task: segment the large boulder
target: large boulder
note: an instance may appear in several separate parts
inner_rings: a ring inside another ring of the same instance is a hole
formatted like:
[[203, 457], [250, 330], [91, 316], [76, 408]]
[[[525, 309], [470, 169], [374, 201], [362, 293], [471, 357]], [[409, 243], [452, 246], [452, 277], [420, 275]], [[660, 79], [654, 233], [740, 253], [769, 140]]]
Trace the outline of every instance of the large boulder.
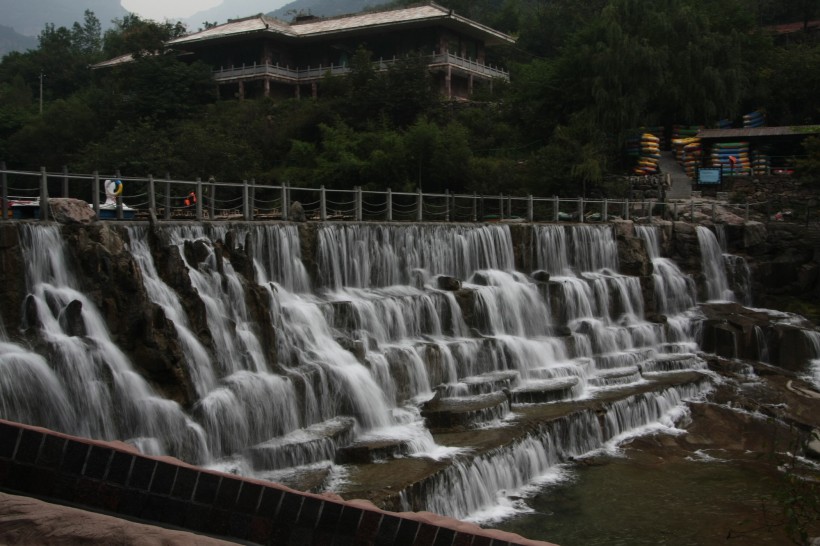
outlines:
[[48, 200], [49, 206], [50, 214], [54, 221], [65, 224], [88, 224], [96, 220], [96, 216], [92, 208], [84, 201], [72, 198], [51, 198]]

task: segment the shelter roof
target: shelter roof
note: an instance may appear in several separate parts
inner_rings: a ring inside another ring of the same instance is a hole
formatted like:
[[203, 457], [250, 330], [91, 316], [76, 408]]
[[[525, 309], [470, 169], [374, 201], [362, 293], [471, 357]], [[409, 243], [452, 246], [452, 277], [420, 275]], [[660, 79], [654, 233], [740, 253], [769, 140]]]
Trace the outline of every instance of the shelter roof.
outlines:
[[811, 135], [820, 134], [820, 125], [808, 125], [806, 126], [791, 126], [744, 128], [722, 129], [702, 129], [698, 132], [697, 137], [703, 139], [740, 139], [760, 137], [770, 137], [793, 136]]
[[212, 40], [223, 39], [251, 34], [267, 34], [296, 39], [304, 39], [355, 33], [372, 30], [417, 26], [422, 24], [435, 22], [470, 34], [481, 38], [488, 44], [514, 43], [514, 39], [508, 35], [459, 15], [434, 3], [430, 3], [406, 8], [372, 12], [329, 18], [312, 18], [290, 24], [262, 14], [229, 22], [192, 34], [172, 40], [168, 45], [179, 46], [192, 45]]

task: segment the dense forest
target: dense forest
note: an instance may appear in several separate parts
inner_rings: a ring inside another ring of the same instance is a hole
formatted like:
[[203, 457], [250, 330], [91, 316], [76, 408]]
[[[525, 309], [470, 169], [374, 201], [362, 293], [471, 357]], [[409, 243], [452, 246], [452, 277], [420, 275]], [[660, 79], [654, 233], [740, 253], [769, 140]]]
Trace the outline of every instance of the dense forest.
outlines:
[[[172, 174], [177, 179], [254, 180], [303, 186], [412, 189], [421, 183], [426, 191], [577, 195], [582, 192], [618, 193], [615, 176], [629, 171], [623, 144], [643, 126], [714, 125], [721, 119], [738, 121], [745, 112], [764, 110], [770, 125], [820, 124], [820, 38], [804, 30], [780, 37], [769, 30], [772, 25], [789, 22], [805, 23], [820, 17], [820, 0], [513, 0], [443, 1], [439, 4], [516, 37], [516, 45], [493, 50], [491, 63], [508, 67], [512, 81], [476, 96], [472, 103], [449, 103], [434, 94], [424, 65], [412, 57], [383, 73], [371, 70], [365, 48], [357, 53], [351, 77], [323, 81], [318, 99], [216, 101], [209, 68], [169, 52], [145, 56], [144, 51], [162, 51], [163, 43], [188, 31], [182, 24], [159, 23], [128, 14], [104, 32], [93, 11], [71, 27], [44, 26], [35, 49], [7, 54], [0, 63], [0, 157], [10, 168], [114, 172], [135, 176]], [[809, 138], [798, 173], [820, 179], [820, 142]], [[91, 70], [91, 64], [127, 53], [135, 54], [136, 61], [106, 70]]]

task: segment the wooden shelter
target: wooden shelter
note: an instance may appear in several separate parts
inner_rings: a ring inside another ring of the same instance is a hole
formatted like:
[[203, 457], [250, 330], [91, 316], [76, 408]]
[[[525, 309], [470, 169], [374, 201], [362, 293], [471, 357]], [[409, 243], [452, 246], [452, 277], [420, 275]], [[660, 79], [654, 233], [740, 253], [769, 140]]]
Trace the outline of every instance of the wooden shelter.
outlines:
[[290, 24], [262, 14], [236, 20], [172, 40], [167, 46], [187, 54], [186, 58], [199, 59], [211, 65], [222, 97], [277, 96], [287, 97], [318, 94], [320, 81], [326, 76], [344, 76], [350, 72], [350, 60], [361, 45], [373, 54], [374, 68], [384, 70], [407, 54], [420, 54], [425, 58], [438, 89], [447, 98], [467, 100], [477, 85], [490, 85], [496, 79], [509, 80], [508, 72], [486, 64], [486, 47], [515, 43], [512, 37], [471, 20], [433, 3], [411, 7], [330, 18], [298, 17]]

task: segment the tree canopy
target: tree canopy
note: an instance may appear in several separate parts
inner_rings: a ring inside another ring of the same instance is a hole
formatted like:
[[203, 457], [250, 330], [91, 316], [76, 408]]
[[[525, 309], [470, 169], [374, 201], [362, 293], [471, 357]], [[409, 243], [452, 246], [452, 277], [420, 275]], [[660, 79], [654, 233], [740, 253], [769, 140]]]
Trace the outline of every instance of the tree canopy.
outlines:
[[[318, 99], [217, 100], [210, 68], [164, 49], [164, 43], [187, 32], [182, 24], [160, 23], [129, 14], [103, 34], [99, 20], [90, 11], [70, 28], [45, 25], [35, 50], [5, 55], [0, 62], [0, 158], [12, 167], [87, 170], [118, 170], [127, 175], [165, 174], [232, 180], [245, 179], [342, 188], [358, 186], [430, 191], [491, 192], [577, 195], [582, 193], [619, 191], [606, 183], [611, 175], [628, 172], [623, 143], [642, 126], [713, 125], [723, 118], [739, 122], [743, 113], [765, 109], [770, 124], [820, 124], [820, 41], [807, 31], [778, 40], [766, 27], [786, 22], [805, 22], [820, 15], [815, 2], [777, 2], [773, 0], [655, 0], [485, 0], [470, 2], [441, 0], [440, 4], [516, 37], [516, 44], [490, 51], [491, 62], [505, 65], [511, 72], [511, 83], [476, 93], [473, 103], [451, 103], [437, 96], [422, 57], [410, 55], [384, 71], [375, 71], [365, 44], [351, 56], [351, 76], [322, 80]], [[103, 70], [91, 70], [95, 62], [131, 54], [133, 61]], [[806, 172], [816, 174], [818, 148], [813, 140], [807, 147]]]

